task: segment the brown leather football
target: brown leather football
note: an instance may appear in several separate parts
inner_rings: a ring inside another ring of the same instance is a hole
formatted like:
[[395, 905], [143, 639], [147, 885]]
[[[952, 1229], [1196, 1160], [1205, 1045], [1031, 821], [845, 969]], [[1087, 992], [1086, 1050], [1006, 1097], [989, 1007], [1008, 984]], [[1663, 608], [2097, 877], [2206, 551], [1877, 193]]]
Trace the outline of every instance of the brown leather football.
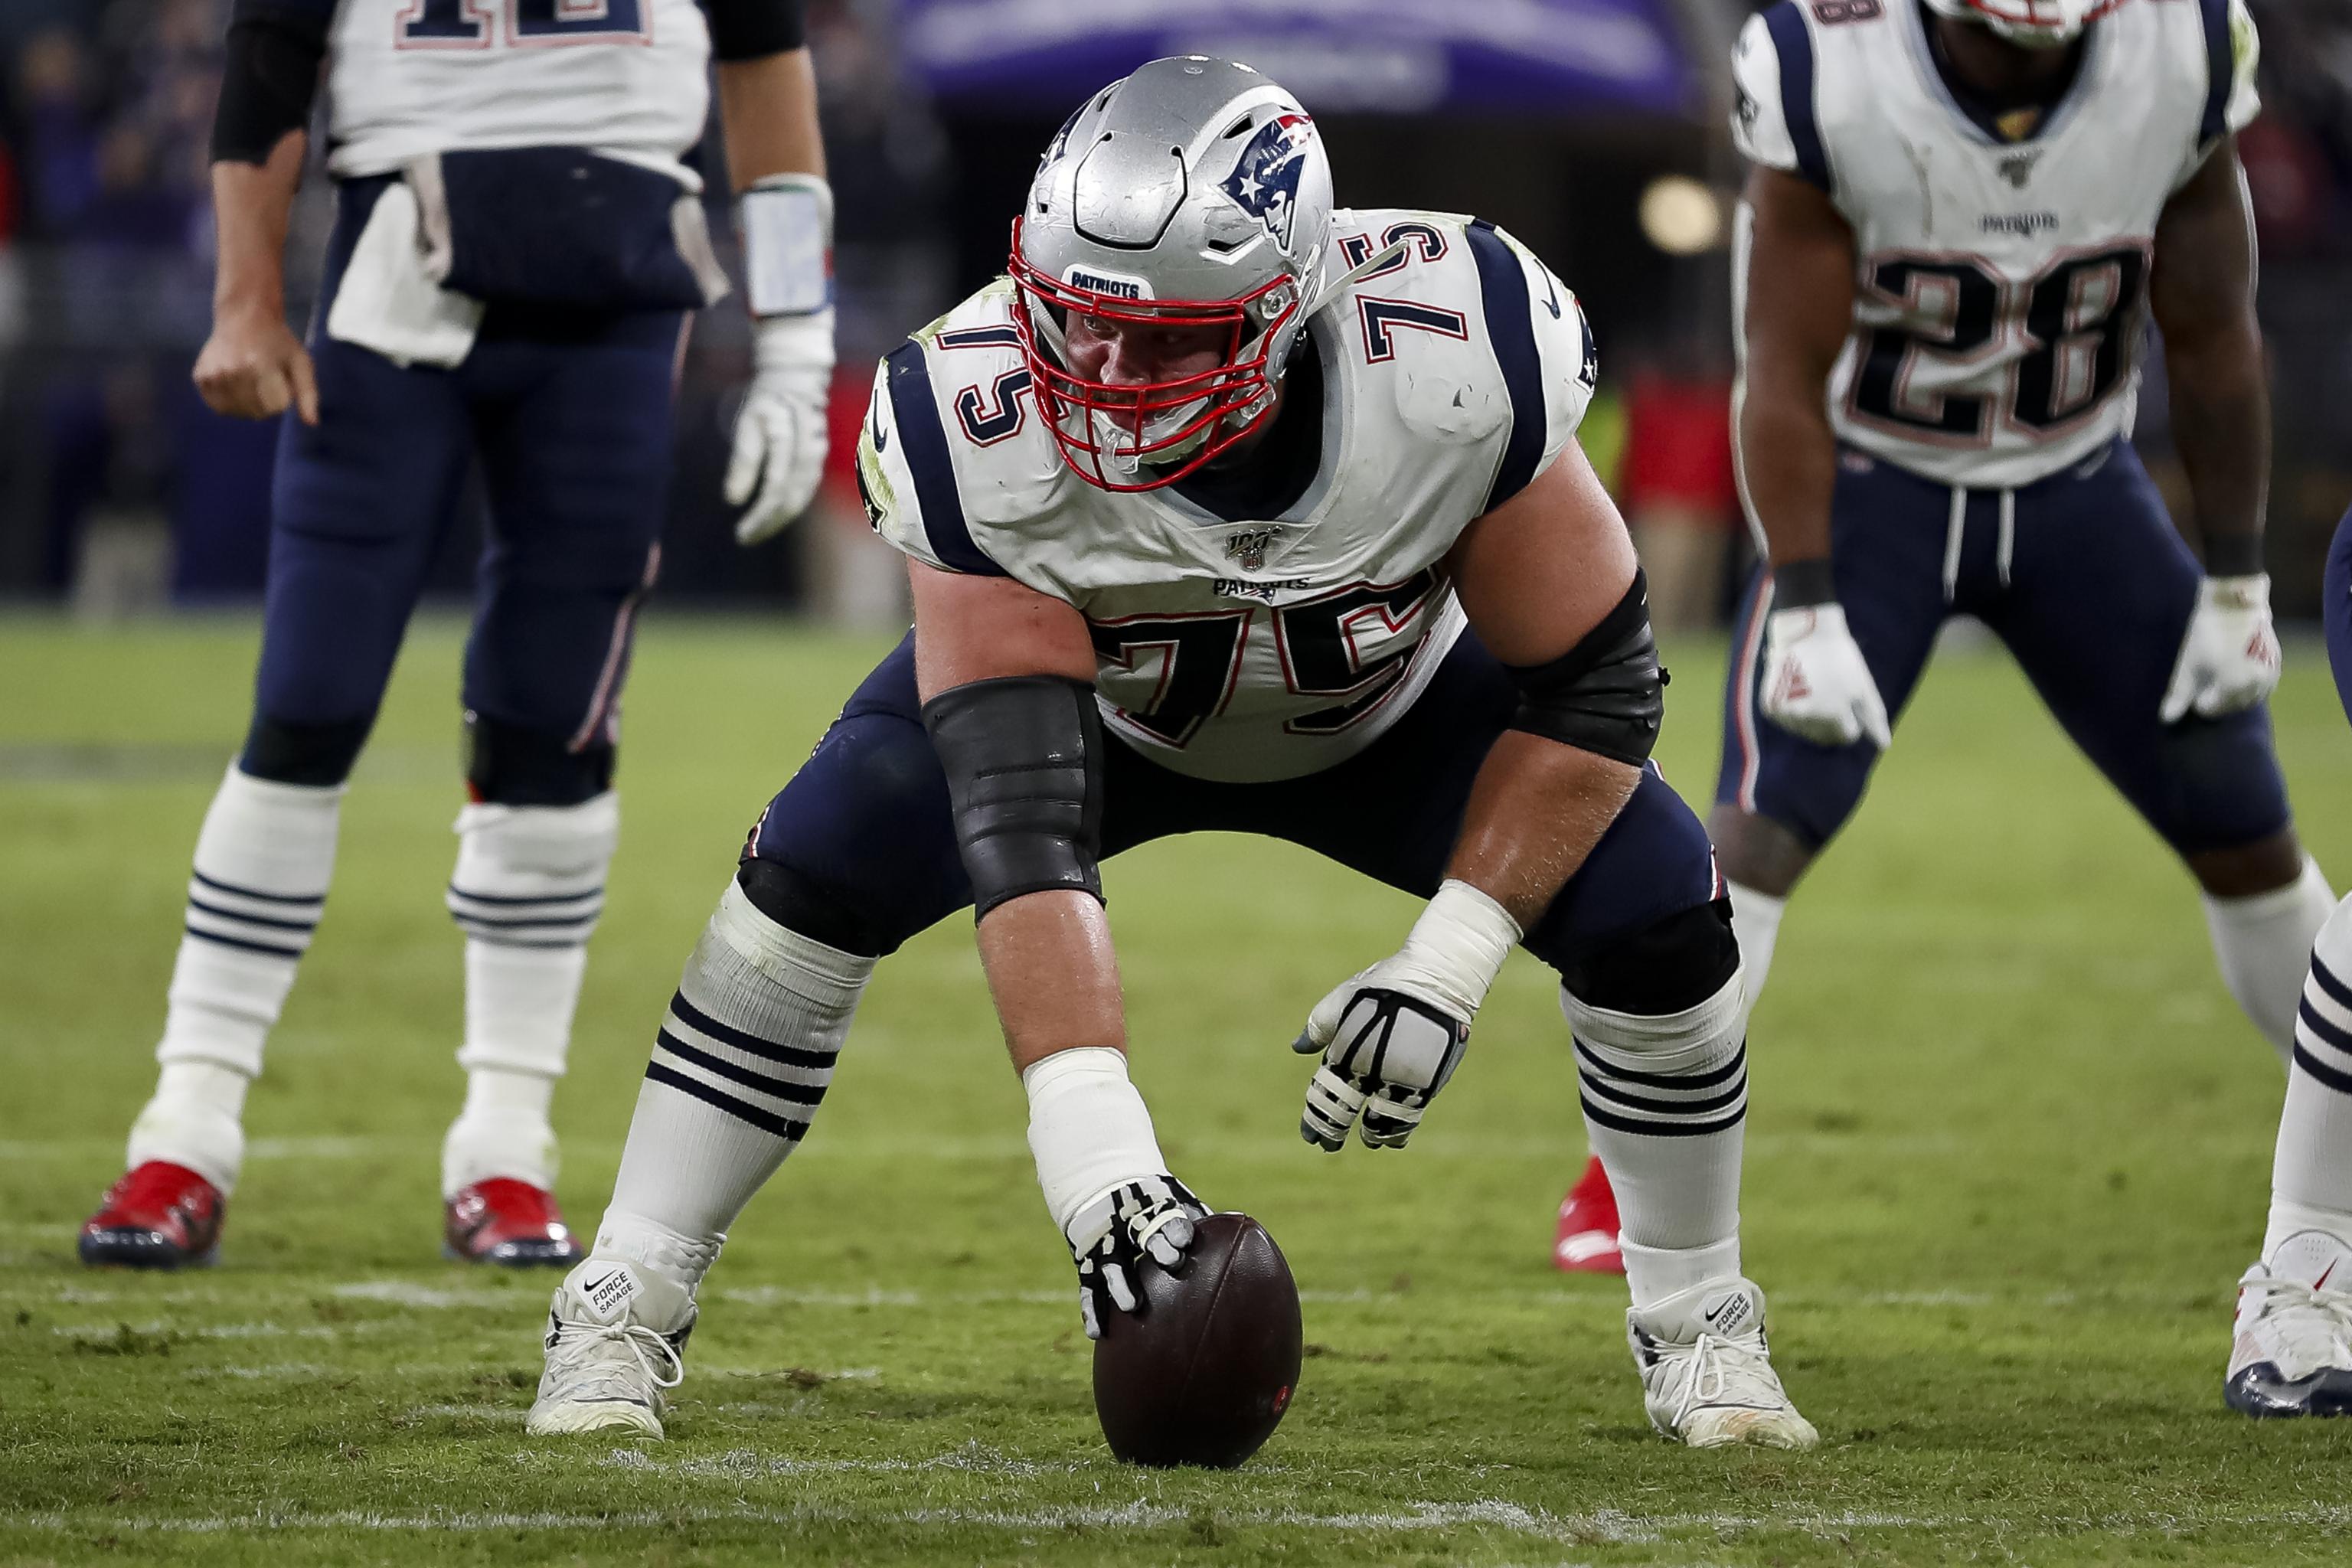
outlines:
[[1126, 1462], [1156, 1467], [1188, 1465], [1229, 1468], [1240, 1466], [1271, 1436], [1290, 1403], [1302, 1363], [1302, 1323], [1297, 1289], [1283, 1255], [1265, 1228], [1246, 1215], [1227, 1212], [1199, 1220], [1189, 1267], [1176, 1278], [1148, 1263], [1141, 1270], [1142, 1313], [1112, 1312], [1094, 1352], [1093, 1380], [1097, 1415], [1112, 1453]]

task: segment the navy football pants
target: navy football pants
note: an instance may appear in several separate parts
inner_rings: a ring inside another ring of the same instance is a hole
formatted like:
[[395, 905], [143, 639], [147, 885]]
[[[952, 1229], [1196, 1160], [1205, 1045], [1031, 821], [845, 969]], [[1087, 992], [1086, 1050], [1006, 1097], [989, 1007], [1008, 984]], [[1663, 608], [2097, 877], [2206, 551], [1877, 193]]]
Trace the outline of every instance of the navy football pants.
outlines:
[[[1235, 784], [1199, 781], [1164, 768], [1114, 735], [1106, 735], [1103, 856], [1160, 837], [1206, 829], [1255, 833], [1297, 843], [1395, 888], [1428, 897], [1442, 880], [1478, 767], [1515, 710], [1517, 693], [1502, 666], [1466, 631], [1408, 713], [1362, 752], [1326, 771], [1276, 783]], [[972, 901], [951, 822], [948, 784], [920, 720], [911, 635], [864, 681], [808, 760], [754, 826], [745, 855], [786, 866], [836, 902], [864, 952], [883, 953]], [[1622, 811], [1523, 944], [1564, 974], [1668, 917], [1710, 902], [1722, 892], [1704, 826], [1652, 766]]]
[[494, 306], [468, 358], [456, 369], [403, 368], [370, 351], [327, 338], [322, 325], [352, 247], [385, 180], [344, 184], [310, 347], [318, 373], [321, 422], [314, 428], [288, 415], [275, 477], [266, 618], [255, 705], [258, 718], [295, 725], [364, 723], [374, 716], [425, 574], [446, 533], [469, 460], [479, 457], [492, 513], [464, 675], [464, 705], [485, 718], [555, 737], [574, 750], [612, 740], [635, 606], [653, 581], [669, 476], [673, 382], [684, 317], [675, 310], [614, 314]]
[[[1837, 596], [1892, 717], [1908, 702], [1948, 616], [1973, 614], [2003, 640], [2065, 731], [2162, 837], [2183, 856], [2244, 846], [2284, 831], [2291, 818], [2266, 708], [2165, 727], [2157, 718], [2198, 593], [2202, 570], [2178, 533], [2131, 446], [2120, 440], [2090, 460], [2014, 492], [2011, 527], [2002, 529], [2000, 491], [1968, 491], [1956, 531], [1950, 488], [1843, 448], [1832, 504], [1832, 560]], [[1759, 699], [1769, 575], [1759, 571], [1746, 595], [1733, 637], [1717, 799], [1780, 824], [1815, 850], [1834, 836], [1858, 805], [1879, 753], [1865, 741], [1837, 748], [1803, 741], [1764, 718]]]

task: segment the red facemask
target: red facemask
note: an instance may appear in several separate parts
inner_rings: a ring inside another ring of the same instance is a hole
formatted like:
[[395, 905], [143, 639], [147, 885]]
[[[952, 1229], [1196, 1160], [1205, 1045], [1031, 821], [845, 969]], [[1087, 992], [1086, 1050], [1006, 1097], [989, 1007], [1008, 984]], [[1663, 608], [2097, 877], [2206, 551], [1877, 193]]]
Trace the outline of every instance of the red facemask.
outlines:
[[[1024, 260], [1016, 219], [1009, 270], [1020, 299], [1013, 318], [1032, 379], [1032, 394], [1068, 466], [1082, 479], [1106, 491], [1130, 492], [1160, 489], [1194, 472], [1262, 426], [1276, 406], [1266, 353], [1278, 331], [1302, 306], [1295, 283], [1280, 276], [1242, 298], [1221, 300], [1137, 300], [1079, 287], [1047, 275]], [[1039, 337], [1036, 317], [1043, 310], [1064, 321], [1076, 315], [1142, 327], [1222, 328], [1226, 335], [1218, 365], [1182, 376], [1116, 385], [1083, 377], [1069, 370]], [[1291, 296], [1261, 328], [1249, 310], [1286, 289]]]

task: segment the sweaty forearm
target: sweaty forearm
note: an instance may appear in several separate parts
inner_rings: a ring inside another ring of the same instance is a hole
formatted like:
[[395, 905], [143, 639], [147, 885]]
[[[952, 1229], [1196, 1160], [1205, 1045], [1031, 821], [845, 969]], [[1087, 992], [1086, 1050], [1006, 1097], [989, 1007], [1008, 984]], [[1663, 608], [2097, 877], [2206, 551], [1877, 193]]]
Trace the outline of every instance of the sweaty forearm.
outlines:
[[2263, 572], [2263, 536], [2270, 460], [2270, 416], [2259, 345], [2249, 330], [2190, 350], [2168, 348], [2172, 436], [2192, 492], [2197, 531], [2210, 574], [2219, 577], [2251, 575]]
[[982, 918], [978, 928], [979, 950], [1009, 1052], [1016, 1072], [1062, 1050], [1099, 1046], [1124, 1050], [1127, 1044], [1118, 967], [1106, 911], [1100, 901], [1081, 891], [1045, 891], [1009, 900]]
[[1584, 860], [1633, 794], [1641, 773], [1632, 765], [1514, 729], [1499, 736], [1480, 768], [1446, 876], [1476, 888], [1503, 907], [1524, 931], [1532, 926]]

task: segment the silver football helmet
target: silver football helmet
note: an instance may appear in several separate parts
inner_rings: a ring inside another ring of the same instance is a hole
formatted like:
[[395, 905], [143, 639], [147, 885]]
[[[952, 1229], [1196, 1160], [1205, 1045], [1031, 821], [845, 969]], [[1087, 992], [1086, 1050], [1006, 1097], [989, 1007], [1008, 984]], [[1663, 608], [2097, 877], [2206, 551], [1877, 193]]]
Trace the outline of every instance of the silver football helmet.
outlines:
[[1925, 0], [1932, 10], [1955, 18], [1979, 22], [2007, 40], [2029, 47], [2058, 47], [2072, 42], [2095, 20], [2121, 5], [2123, 0]]
[[[1247, 65], [1198, 56], [1156, 59], [1093, 95], [1072, 115], [1046, 149], [1014, 232], [1009, 268], [1019, 296], [1014, 315], [1030, 366], [1034, 396], [1072, 468], [1108, 490], [1150, 489], [1180, 479], [1255, 429], [1274, 408], [1276, 388], [1325, 281], [1333, 198], [1329, 164], [1312, 120], [1291, 94]], [[1206, 372], [1114, 386], [1072, 371], [1066, 331], [1072, 316], [1139, 327], [1227, 329], [1220, 363]]]

